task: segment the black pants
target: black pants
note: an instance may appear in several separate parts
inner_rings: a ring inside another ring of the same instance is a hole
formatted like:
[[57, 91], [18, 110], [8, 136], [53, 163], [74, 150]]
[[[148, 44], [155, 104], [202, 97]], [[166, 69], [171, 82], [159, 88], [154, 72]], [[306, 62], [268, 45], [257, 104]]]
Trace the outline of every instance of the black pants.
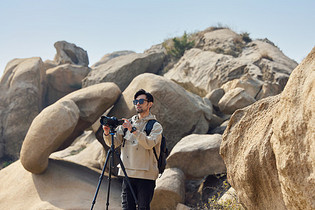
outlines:
[[[149, 210], [150, 208], [150, 203], [153, 197], [155, 185], [155, 180], [140, 179], [134, 178], [129, 178], [133, 190], [134, 190], [136, 197], [138, 201], [138, 209], [141, 210]], [[136, 208], [135, 202], [132, 193], [126, 180], [126, 178], [123, 179], [122, 188], [122, 209], [127, 210], [135, 210]]]

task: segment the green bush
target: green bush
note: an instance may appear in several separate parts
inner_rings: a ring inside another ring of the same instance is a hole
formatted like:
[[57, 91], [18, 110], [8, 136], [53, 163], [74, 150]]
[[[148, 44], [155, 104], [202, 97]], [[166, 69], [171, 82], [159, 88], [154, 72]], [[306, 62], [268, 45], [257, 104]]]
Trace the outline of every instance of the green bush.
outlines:
[[165, 46], [166, 49], [168, 54], [173, 57], [178, 59], [179, 58], [183, 56], [186, 50], [191, 49], [193, 46], [194, 48], [195, 43], [194, 41], [190, 41], [188, 40], [188, 36], [186, 32], [185, 31], [183, 37], [177, 38], [176, 37], [172, 39], [172, 44], [171, 42], [170, 46]]
[[253, 40], [249, 37], [249, 33], [245, 32], [244, 32], [239, 35], [243, 38], [241, 39], [247, 43], [252, 41]]

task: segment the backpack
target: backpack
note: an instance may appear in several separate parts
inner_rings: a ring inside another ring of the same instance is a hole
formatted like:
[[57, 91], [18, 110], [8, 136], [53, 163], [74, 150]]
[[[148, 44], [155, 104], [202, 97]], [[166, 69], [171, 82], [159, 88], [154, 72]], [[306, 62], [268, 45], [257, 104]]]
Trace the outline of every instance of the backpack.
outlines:
[[[166, 159], [168, 155], [168, 149], [166, 145], [166, 140], [163, 134], [162, 133], [162, 138], [160, 148], [160, 155], [158, 159], [158, 157], [155, 149], [153, 146], [153, 151], [158, 163], [158, 166], [159, 172], [161, 175], [164, 171], [166, 166]], [[158, 122], [155, 120], [149, 120], [146, 125], [145, 130], [145, 131], [148, 137], [152, 129], [155, 122]]]

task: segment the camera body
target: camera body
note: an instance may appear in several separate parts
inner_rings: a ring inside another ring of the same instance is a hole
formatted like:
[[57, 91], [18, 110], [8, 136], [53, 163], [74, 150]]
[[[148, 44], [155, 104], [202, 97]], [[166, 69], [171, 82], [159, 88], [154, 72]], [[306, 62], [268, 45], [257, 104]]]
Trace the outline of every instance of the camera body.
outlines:
[[115, 128], [119, 125], [122, 125], [124, 122], [124, 120], [120, 120], [115, 117], [113, 117], [101, 116], [100, 123], [105, 126], [109, 126], [111, 128]]

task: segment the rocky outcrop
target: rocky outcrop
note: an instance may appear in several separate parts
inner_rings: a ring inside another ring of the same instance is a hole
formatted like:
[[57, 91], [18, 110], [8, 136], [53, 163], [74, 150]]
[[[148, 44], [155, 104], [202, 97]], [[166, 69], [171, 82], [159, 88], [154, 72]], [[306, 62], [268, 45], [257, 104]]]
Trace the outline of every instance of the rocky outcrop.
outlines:
[[114, 82], [123, 91], [135, 77], [143, 73], [157, 73], [161, 68], [165, 58], [165, 55], [163, 51], [147, 53], [133, 53], [113, 58], [106, 62], [94, 68], [89, 74], [82, 82], [84, 88], [85, 87], [103, 82]]
[[[272, 95], [280, 93], [283, 89], [291, 72], [298, 64], [287, 57], [276, 47], [272, 43], [262, 40], [258, 40], [245, 42], [241, 36], [228, 29], [222, 29], [213, 31], [205, 32], [200, 39], [196, 47], [190, 50], [186, 51], [184, 55], [174, 67], [165, 74], [166, 77], [175, 81], [186, 89], [201, 96], [205, 96], [213, 90], [221, 87], [228, 82], [238, 83], [234, 87], [243, 87], [247, 92], [247, 86], [249, 86], [249, 93], [257, 100]], [[263, 92], [260, 90], [265, 87]], [[274, 88], [265, 88], [271, 86]]]
[[222, 139], [221, 135], [217, 134], [211, 135], [203, 135], [193, 134], [183, 138], [183, 139], [178, 142], [172, 150], [167, 159], [167, 167], [172, 168], [178, 168], [182, 170], [187, 178], [202, 178], [207, 175], [220, 174], [226, 172], [225, 164], [224, 164], [223, 160], [219, 154], [219, 150]]
[[42, 110], [45, 87], [45, 73], [42, 60], [39, 58], [30, 58], [28, 59], [15, 59], [9, 62], [0, 81], [0, 154], [0, 158], [6, 156], [12, 159], [18, 159], [22, 142], [26, 134], [28, 129], [36, 115]]
[[90, 70], [88, 67], [70, 64], [64, 64], [58, 66], [54, 68], [49, 69], [46, 71], [47, 79], [47, 90], [45, 98], [46, 103], [45, 101], [46, 106], [53, 104], [55, 102], [66, 95], [82, 88], [82, 80], [86, 77]]
[[71, 93], [45, 109], [34, 119], [24, 140], [21, 150], [21, 162], [28, 171], [38, 174], [43, 172], [48, 167], [48, 158], [51, 153], [65, 148], [71, 145], [75, 138], [82, 134], [84, 130], [91, 126], [99, 117], [103, 112], [113, 105], [121, 93], [118, 87], [113, 83], [102, 83]]
[[[70, 162], [50, 159], [48, 169], [42, 175], [35, 175], [25, 170], [19, 161], [16, 162], [5, 168], [0, 171], [0, 209], [9, 209], [13, 210], [30, 209], [52, 209], [56, 210], [69, 209], [90, 209], [92, 204], [93, 198], [95, 194], [100, 174], [88, 168]], [[121, 182], [112, 176], [111, 184], [109, 209], [121, 209]], [[108, 181], [103, 179], [93, 210], [103, 210], [106, 205], [106, 200], [108, 185]]]
[[312, 51], [292, 73], [288, 82], [284, 90], [280, 95], [264, 99], [244, 109], [236, 111], [233, 115], [223, 136], [223, 141], [221, 145], [221, 152], [227, 168], [228, 180], [236, 191], [241, 202], [247, 209], [315, 209], [315, 194], [314, 173], [314, 164], [315, 148], [314, 141], [315, 119], [314, 114], [315, 106], [314, 102], [315, 94], [315, 47]]
[[153, 209], [159, 210], [168, 209], [176, 209], [176, 207], [179, 203], [183, 203], [185, 198], [185, 176], [183, 172], [179, 169], [175, 168], [170, 168], [165, 170], [162, 176], [156, 181], [156, 185], [153, 198], [150, 207]]
[[112, 59], [117, 57], [130, 54], [135, 53], [134, 51], [130, 51], [127, 50], [123, 51], [118, 51], [104, 55], [100, 60], [91, 66], [92, 69], [96, 68], [96, 67], [106, 63], [107, 62]]
[[207, 133], [212, 116], [212, 106], [209, 100], [205, 98], [202, 98], [196, 95], [186, 91], [180, 86], [164, 77], [147, 73], [137, 76], [126, 89], [109, 114], [109, 116], [116, 116], [117, 118], [130, 117], [136, 114], [132, 103], [134, 95], [138, 90], [142, 88], [151, 93], [154, 98], [154, 104], [151, 110], [152, 114], [156, 115], [158, 121], [165, 127], [164, 134], [167, 139], [167, 143], [170, 149], [182, 138], [187, 135], [193, 133]]
[[238, 87], [236, 88], [231, 90], [226, 93], [220, 100], [218, 104], [220, 111], [224, 113], [225, 114], [232, 114], [238, 109], [243, 108], [255, 102], [256, 100], [245, 91], [245, 89]]
[[89, 61], [87, 52], [83, 49], [75, 45], [76, 44], [69, 43], [65, 41], [59, 41], [55, 43], [54, 46], [55, 47], [57, 52], [54, 59], [55, 63], [57, 63], [57, 65], [66, 64], [72, 64], [86, 66], [86, 68], [89, 64]]
[[212, 91], [205, 96], [205, 97], [209, 99], [213, 105], [213, 106], [218, 107], [218, 104], [220, 100], [224, 95], [225, 93], [224, 89], [220, 88], [219, 88], [212, 90]]

